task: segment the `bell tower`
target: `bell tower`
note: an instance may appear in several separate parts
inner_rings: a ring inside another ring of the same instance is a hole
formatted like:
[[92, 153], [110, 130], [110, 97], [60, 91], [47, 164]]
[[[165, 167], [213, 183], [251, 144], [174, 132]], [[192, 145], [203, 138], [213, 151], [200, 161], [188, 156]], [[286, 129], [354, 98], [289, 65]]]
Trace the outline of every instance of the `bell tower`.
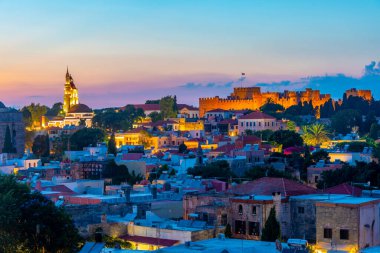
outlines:
[[64, 90], [63, 105], [63, 109], [65, 113], [68, 113], [71, 107], [79, 103], [79, 100], [78, 91], [74, 83], [74, 81], [71, 75], [68, 70], [68, 66], [67, 69], [65, 80]]

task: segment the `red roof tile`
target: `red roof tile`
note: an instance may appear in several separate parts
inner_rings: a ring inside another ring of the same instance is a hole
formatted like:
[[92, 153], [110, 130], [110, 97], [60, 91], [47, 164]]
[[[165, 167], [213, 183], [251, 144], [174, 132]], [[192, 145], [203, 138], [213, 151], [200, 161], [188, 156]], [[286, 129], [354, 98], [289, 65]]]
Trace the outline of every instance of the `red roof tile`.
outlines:
[[179, 110], [183, 110], [181, 109], [187, 108], [189, 110], [197, 110], [199, 109], [195, 107], [190, 105], [184, 104], [177, 104], [178, 111]]
[[270, 195], [274, 192], [280, 192], [282, 196], [293, 196], [307, 194], [317, 193], [317, 190], [311, 187], [302, 184], [292, 180], [281, 178], [264, 177], [259, 179], [243, 184], [238, 185], [229, 189], [228, 191], [235, 194], [240, 195]]
[[123, 154], [122, 159], [123, 160], [137, 160], [142, 159], [140, 158], [144, 155], [141, 153], [125, 153], [127, 154]]
[[246, 115], [241, 116], [239, 119], [276, 119], [276, 118], [272, 116], [259, 111], [255, 111], [253, 112], [252, 112]]
[[353, 186], [352, 186], [347, 183], [341, 183], [343, 184], [336, 185], [336, 186], [325, 189], [324, 192], [332, 194], [346, 194], [356, 196], [361, 196], [362, 191], [363, 190], [357, 187]]
[[146, 110], [150, 111], [154, 110], [155, 111], [159, 111], [160, 109], [160, 105], [158, 104], [134, 104], [136, 105], [132, 105], [137, 109], [143, 109], [145, 112]]
[[167, 247], [172, 246], [179, 243], [179, 241], [177, 240], [166, 239], [149, 237], [125, 235], [126, 236], [122, 236], [118, 237], [124, 240], [127, 241], [128, 241], [145, 244], [154, 245], [164, 246]]

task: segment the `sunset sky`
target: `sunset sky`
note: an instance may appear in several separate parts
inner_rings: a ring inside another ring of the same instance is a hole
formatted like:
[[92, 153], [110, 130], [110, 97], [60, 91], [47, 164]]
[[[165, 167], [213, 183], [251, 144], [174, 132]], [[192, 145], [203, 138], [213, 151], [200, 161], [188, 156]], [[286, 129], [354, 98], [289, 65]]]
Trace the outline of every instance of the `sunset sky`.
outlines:
[[303, 77], [342, 73], [349, 76], [360, 77], [363, 73], [363, 67], [373, 61], [380, 61], [380, 1], [364, 1], [332, 0], [326, 1], [214, 0], [193, 0], [183, 1], [155, 0], [53, 1], [49, 0], [43, 1], [0, 0], [0, 98], [6, 105], [18, 107], [34, 102], [50, 104], [62, 101], [64, 79], [67, 64], [79, 90], [80, 102], [95, 108], [125, 105], [129, 103], [142, 103], [147, 99], [153, 99], [169, 94], [177, 94], [179, 102], [197, 105], [197, 97], [218, 95], [224, 96], [240, 83], [236, 82], [242, 71], [248, 76], [243, 85], [252, 85], [258, 82], [279, 82], [283, 80], [295, 80]]

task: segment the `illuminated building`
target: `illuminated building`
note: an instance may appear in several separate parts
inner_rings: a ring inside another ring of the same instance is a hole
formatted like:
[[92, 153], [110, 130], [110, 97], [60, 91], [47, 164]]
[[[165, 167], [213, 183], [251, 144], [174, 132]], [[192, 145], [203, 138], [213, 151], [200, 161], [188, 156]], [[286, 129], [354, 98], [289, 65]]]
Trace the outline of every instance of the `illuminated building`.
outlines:
[[65, 117], [60, 116], [49, 118], [46, 116], [42, 116], [42, 127], [57, 127], [62, 128], [65, 126], [78, 126], [82, 125], [88, 127], [92, 127], [92, 118], [94, 117], [94, 113], [91, 108], [84, 104], [80, 104], [79, 101], [78, 91], [74, 83], [74, 81], [67, 68], [66, 79], [64, 89], [63, 110], [65, 114]]
[[69, 112], [71, 107], [75, 105], [79, 104], [79, 100], [78, 91], [76, 87], [73, 79], [67, 68], [66, 76], [66, 80], [64, 88], [63, 107], [64, 112], [67, 113]]

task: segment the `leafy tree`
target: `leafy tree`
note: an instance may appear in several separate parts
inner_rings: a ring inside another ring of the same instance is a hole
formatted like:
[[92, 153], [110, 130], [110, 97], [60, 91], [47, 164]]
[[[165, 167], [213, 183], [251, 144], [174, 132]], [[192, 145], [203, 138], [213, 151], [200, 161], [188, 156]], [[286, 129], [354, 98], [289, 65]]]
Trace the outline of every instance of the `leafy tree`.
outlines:
[[361, 116], [359, 112], [360, 111], [349, 109], [345, 110], [343, 110], [336, 113], [331, 119], [331, 128], [338, 133], [345, 134], [350, 133], [353, 127], [358, 126], [360, 126], [361, 122]]
[[34, 154], [39, 157], [48, 157], [50, 153], [49, 136], [47, 135], [37, 135], [34, 140], [32, 148], [33, 155]]
[[23, 108], [22, 111], [25, 108], [29, 111], [31, 115], [31, 119], [32, 125], [36, 125], [40, 124], [42, 116], [46, 114], [48, 110], [48, 107], [44, 105], [36, 104], [33, 103], [28, 106]]
[[160, 120], [161, 120], [165, 119], [163, 118], [163, 114], [158, 112], [153, 112], [148, 115], [151, 119], [153, 121], [151, 122], [156, 122]]
[[377, 140], [379, 138], [380, 134], [380, 127], [377, 123], [373, 123], [370, 128], [369, 137], [375, 140]]
[[323, 118], [329, 118], [335, 113], [334, 104], [331, 98], [327, 102], [320, 107], [320, 117]]
[[276, 170], [271, 166], [255, 166], [250, 169], [246, 171], [244, 177], [249, 178], [249, 180], [255, 180], [264, 177], [275, 177], [284, 178], [293, 179], [292, 175], [289, 173], [285, 171], [284, 172]]
[[311, 155], [311, 159], [313, 163], [316, 163], [320, 161], [321, 160], [325, 160], [323, 161], [328, 162], [330, 160], [329, 153], [327, 151], [323, 150], [320, 150], [315, 152]]
[[103, 142], [105, 138], [105, 134], [101, 129], [93, 128], [84, 128], [79, 130], [72, 135], [71, 136], [69, 140], [70, 142], [70, 146], [71, 150], [83, 150], [84, 147], [92, 146], [96, 146], [97, 143], [102, 142]]
[[116, 110], [112, 108], [100, 110], [96, 110], [93, 120], [94, 125], [100, 128], [112, 131], [113, 132], [120, 130], [126, 131], [132, 129], [132, 124], [141, 118], [145, 116], [144, 112], [141, 108], [137, 109], [132, 105], [128, 105], [122, 110]]
[[253, 136], [254, 134], [255, 136], [260, 138], [264, 141], [269, 141], [270, 138], [274, 132], [272, 130], [268, 129], [264, 130], [258, 131], [253, 132]]
[[225, 228], [225, 232], [224, 233], [226, 238], [232, 238], [233, 234], [232, 233], [231, 225], [228, 223]]
[[2, 153], [16, 153], [17, 151], [15, 147], [14, 147], [12, 143], [12, 139], [10, 129], [8, 125], [7, 124], [6, 129], [4, 141], [4, 145], [2, 149]]
[[21, 109], [23, 120], [24, 123], [26, 127], [31, 127], [33, 122], [32, 119], [32, 115], [29, 110], [25, 107]]
[[212, 162], [203, 166], [197, 166], [193, 168], [188, 169], [188, 174], [190, 174], [194, 176], [201, 176], [204, 178], [219, 178], [222, 180], [227, 180], [231, 177], [235, 175], [234, 174], [231, 170], [229, 165], [227, 161], [223, 160], [217, 160], [219, 161]]
[[308, 126], [304, 126], [303, 129], [303, 133], [302, 137], [304, 141], [305, 144], [313, 146], [321, 145], [321, 144], [330, 140], [329, 136], [328, 138], [329, 133], [325, 127], [325, 125], [316, 123]]
[[166, 97], [161, 98], [160, 103], [160, 108], [163, 118], [173, 118], [177, 116], [177, 109], [176, 111], [177, 106], [175, 96], [174, 97], [170, 96], [166, 96]]
[[17, 183], [16, 178], [12, 176], [0, 176], [0, 248], [0, 252], [8, 253], [35, 252], [61, 252], [63, 253], [76, 252], [80, 238], [76, 229], [71, 219], [64, 211], [64, 209], [55, 207], [54, 203], [47, 199], [39, 193], [31, 193], [26, 185]]
[[111, 154], [112, 154], [116, 156], [117, 152], [117, 150], [115, 138], [115, 135], [116, 134], [112, 133], [108, 142], [108, 153]]
[[277, 221], [276, 216], [276, 212], [275, 207], [272, 207], [268, 218], [262, 231], [261, 240], [264, 241], [268, 241], [273, 242], [280, 238], [280, 223]]
[[183, 143], [179, 145], [179, 153], [185, 153], [187, 150], [187, 146]]
[[158, 100], [146, 100], [145, 104], [159, 104], [160, 103], [160, 99], [156, 99]]
[[267, 101], [264, 105], [260, 107], [260, 110], [265, 113], [272, 115], [272, 114], [276, 114], [278, 111], [283, 112], [285, 110], [283, 106], [279, 104], [274, 103], [269, 101]]
[[293, 121], [288, 121], [287, 124], [287, 130], [292, 131], [296, 131], [296, 127], [297, 127], [296, 123]]
[[120, 185], [121, 183], [126, 182], [131, 185], [133, 185], [138, 182], [142, 180], [143, 178], [139, 173], [137, 176], [133, 170], [130, 174], [128, 168], [124, 165], [117, 165], [114, 160], [110, 160], [107, 164], [103, 172], [103, 177], [106, 178], [111, 178], [112, 180], [112, 184]]
[[371, 186], [380, 187], [380, 165], [374, 162], [369, 163], [361, 162], [357, 162], [356, 166], [344, 165], [342, 169], [327, 171], [323, 172], [321, 179], [316, 186], [320, 189], [331, 187], [335, 186], [339, 184], [348, 182], [365, 183], [370, 182]]
[[48, 109], [46, 113], [47, 116], [62, 116], [63, 114], [63, 104], [60, 102], [56, 103], [51, 107], [53, 108]]
[[286, 148], [294, 146], [302, 146], [303, 144], [303, 140], [301, 136], [299, 134], [289, 130], [279, 130], [277, 131], [276, 131], [270, 136], [269, 141], [272, 141], [283, 146], [283, 148]]

